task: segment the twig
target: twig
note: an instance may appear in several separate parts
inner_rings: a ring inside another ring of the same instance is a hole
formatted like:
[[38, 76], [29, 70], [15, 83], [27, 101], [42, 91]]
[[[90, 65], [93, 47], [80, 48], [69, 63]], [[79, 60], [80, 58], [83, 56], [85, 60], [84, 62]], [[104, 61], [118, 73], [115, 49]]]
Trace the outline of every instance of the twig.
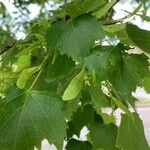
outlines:
[[14, 49], [17, 45], [18, 44], [23, 44], [27, 42], [33, 41], [34, 39], [34, 37], [30, 36], [26, 38], [27, 39], [17, 41], [13, 41], [15, 42], [10, 45], [5, 46], [4, 48], [0, 49], [0, 55], [1, 55], [6, 52], [12, 49], [13, 47]]
[[41, 69], [37, 75], [33, 82], [28, 90], [29, 92], [31, 90], [39, 78], [44, 68], [45, 63], [47, 59], [48, 59], [50, 55], [48, 55], [48, 57], [47, 55], [41, 64]]
[[11, 49], [15, 47], [16, 45], [16, 43], [12, 43], [14, 44], [6, 46], [2, 49], [0, 49], [0, 55], [1, 55]]
[[118, 23], [123, 21], [124, 20], [134, 16], [134, 14], [135, 16], [137, 12], [141, 9], [142, 5], [142, 3], [140, 3], [132, 13], [129, 12], [125, 10], [122, 11], [126, 11], [124, 12], [128, 13], [128, 15], [120, 19], [116, 20], [107, 20], [103, 22], [103, 25], [110, 25]]
[[33, 87], [39, 78], [43, 70], [43, 68], [41, 68], [41, 69], [36, 77], [30, 87], [28, 91], [30, 91]]

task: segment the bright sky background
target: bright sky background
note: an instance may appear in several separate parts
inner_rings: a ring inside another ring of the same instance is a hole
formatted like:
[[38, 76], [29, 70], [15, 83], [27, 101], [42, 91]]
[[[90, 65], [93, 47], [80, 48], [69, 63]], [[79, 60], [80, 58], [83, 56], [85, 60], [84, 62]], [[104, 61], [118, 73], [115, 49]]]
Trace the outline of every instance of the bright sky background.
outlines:
[[[114, 8], [116, 12], [115, 17], [114, 15], [114, 19], [118, 19], [122, 18], [128, 14], [124, 11], [133, 12], [133, 7], [134, 9], [139, 5], [136, 3], [132, 3], [131, 5], [131, 0], [124, 1], [120, 0], [120, 2], [116, 4]], [[146, 22], [147, 21], [143, 22], [142, 21], [139, 16], [134, 16], [127, 20], [126, 18], [126, 21], [130, 21], [135, 24], [144, 29], [150, 29], [150, 23]], [[13, 4], [13, 0], [0, 0], [0, 2], [2, 2], [6, 7], [10, 15], [15, 18], [15, 14], [13, 12], [17, 10], [14, 6]], [[28, 8], [28, 9], [31, 13], [29, 15], [29, 20], [32, 20], [33, 19], [39, 14], [40, 8], [37, 4], [30, 4]], [[23, 33], [19, 32], [17, 33], [16, 34], [16, 35], [19, 39], [25, 37], [25, 35]], [[150, 8], [147, 13], [147, 16], [150, 16]], [[50, 3], [53, 4], [53, 3], [54, 2]], [[49, 10], [51, 9], [49, 8], [48, 8]], [[133, 19], [134, 17], [134, 21]]]
[[[123, 10], [125, 10], [129, 12], [133, 12], [133, 10], [140, 4], [134, 3], [131, 4], [131, 0], [127, 0], [123, 3], [117, 3], [115, 6], [115, 11], [117, 12], [115, 16], [114, 15], [114, 19], [122, 18], [123, 17], [127, 15], [127, 13]], [[128, 19], [128, 21], [132, 21], [132, 23], [137, 25], [141, 28], [148, 30], [149, 29], [150, 31], [150, 23], [145, 21], [143, 23], [140, 17], [138, 16], [133, 16], [135, 17], [131, 17], [132, 18]], [[150, 16], [150, 8], [147, 13], [147, 16]], [[134, 20], [132, 19], [134, 18]]]

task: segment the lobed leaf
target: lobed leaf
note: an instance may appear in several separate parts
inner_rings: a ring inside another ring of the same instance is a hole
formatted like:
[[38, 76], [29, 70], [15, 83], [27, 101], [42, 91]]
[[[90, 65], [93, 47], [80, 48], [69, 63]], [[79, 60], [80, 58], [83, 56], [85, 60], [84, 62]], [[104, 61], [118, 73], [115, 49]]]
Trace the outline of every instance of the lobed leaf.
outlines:
[[109, 76], [109, 79], [112, 84], [116, 89], [118, 91], [123, 94], [129, 94], [133, 91], [135, 91], [137, 85], [141, 86], [142, 85], [142, 81], [144, 77], [148, 75], [149, 71], [148, 65], [149, 67], [148, 58], [143, 54], [132, 54], [124, 57], [122, 61], [119, 63], [118, 64], [116, 68], [112, 74], [112, 75]]
[[90, 15], [83, 15], [78, 17], [72, 21], [61, 21], [51, 25], [49, 29], [48, 30], [46, 38], [47, 40], [47, 48], [49, 52], [55, 50], [55, 49], [60, 50], [61, 55], [62, 54], [66, 54], [69, 57], [76, 61], [83, 61], [84, 58], [89, 54], [90, 50], [90, 49], [94, 44], [95, 40], [99, 40], [97, 39], [100, 38], [100, 34], [101, 28], [100, 24], [97, 22], [96, 18]]
[[33, 150], [34, 146], [39, 146], [42, 140], [45, 138], [51, 143], [54, 143], [58, 149], [58, 150], [62, 150], [63, 140], [66, 135], [66, 125], [62, 110], [63, 106], [60, 99], [49, 91], [50, 92], [43, 92], [31, 91], [28, 93], [22, 92], [12, 97], [7, 101], [5, 103], [5, 99], [4, 98], [4, 103], [2, 108], [0, 110], [0, 144], [1, 150], [20, 150], [20, 148], [23, 150]]
[[117, 49], [115, 47], [111, 47], [112, 46], [108, 47], [100, 47], [96, 49], [98, 49], [98, 53], [97, 51], [96, 53], [91, 55], [85, 59], [85, 68], [87, 68], [91, 73], [94, 72], [95, 72], [96, 79], [95, 83], [99, 84], [101, 81], [106, 80], [107, 80], [111, 73], [114, 69], [117, 64], [118, 60], [120, 56], [120, 54], [119, 54]]

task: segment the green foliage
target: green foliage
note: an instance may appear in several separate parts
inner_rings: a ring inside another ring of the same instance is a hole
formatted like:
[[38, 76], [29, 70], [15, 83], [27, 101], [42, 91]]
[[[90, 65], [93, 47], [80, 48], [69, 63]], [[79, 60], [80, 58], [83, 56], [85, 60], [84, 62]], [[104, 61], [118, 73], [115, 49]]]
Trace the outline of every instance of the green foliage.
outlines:
[[12, 82], [11, 83], [12, 77], [11, 72], [9, 71], [0, 71], [0, 95], [6, 92], [9, 87], [11, 86]]
[[113, 47], [109, 46], [111, 47], [102, 47], [98, 48], [97, 46], [96, 50], [99, 52], [94, 53], [96, 54], [90, 55], [90, 56], [86, 58], [85, 62], [85, 66], [90, 72], [95, 74], [95, 76], [96, 80], [95, 78], [97, 85], [101, 81], [107, 80], [114, 68], [117, 66], [118, 60], [120, 56], [117, 49], [115, 48], [117, 47]]
[[[114, 145], [116, 145], [117, 131], [118, 130], [116, 125], [111, 123], [111, 124], [106, 125], [104, 124], [100, 125], [98, 124], [93, 125], [90, 130], [90, 132], [91, 130], [90, 135], [93, 145], [93, 149], [96, 150], [100, 149], [111, 150], [117, 150], [116, 146]], [[103, 138], [106, 137], [108, 138]]]
[[80, 132], [83, 127], [85, 126], [89, 127], [92, 122], [93, 124], [95, 114], [93, 110], [92, 106], [91, 106], [87, 104], [87, 106], [86, 104], [83, 108], [79, 107], [76, 111], [76, 112], [73, 113], [72, 119], [69, 123], [69, 128], [67, 133], [69, 138], [70, 137], [74, 135], [73, 134], [77, 135], [78, 137], [80, 136]]
[[117, 1], [118, 0], [113, 0], [108, 3], [106, 3], [102, 6], [95, 12], [92, 14], [94, 15], [98, 18], [100, 18], [104, 16], [109, 10]]
[[95, 41], [96, 39], [97, 41], [100, 35], [100, 26], [99, 24], [93, 16], [88, 15], [84, 15], [78, 17], [72, 21], [62, 21], [51, 25], [49, 29], [46, 37], [47, 41], [47, 47], [49, 51], [53, 51], [56, 49], [60, 49], [60, 53], [62, 54], [66, 54], [74, 60], [77, 61], [82, 61], [88, 54], [91, 48]]
[[69, 74], [70, 74], [73, 69], [75, 69], [75, 65], [73, 61], [65, 55], [61, 56], [63, 55], [59, 55], [56, 53], [55, 55], [54, 53], [53, 61], [50, 60], [48, 63], [47, 67], [46, 68], [46, 72], [47, 82], [51, 82], [56, 80], [60, 80], [65, 77]]
[[100, 8], [101, 11], [101, 7], [105, 4], [107, 4], [107, 1], [105, 0], [95, 0], [94, 2], [90, 0], [85, 0], [87, 1], [81, 0], [77, 0], [75, 1], [74, 1], [70, 3], [67, 5], [66, 5], [65, 9], [68, 15], [74, 18], [82, 14], [88, 13], [98, 9]]
[[57, 148], [61, 150], [61, 149], [63, 142], [63, 138], [65, 137], [66, 133], [66, 124], [65, 119], [63, 115], [63, 105], [59, 97], [55, 96], [55, 95], [50, 93], [50, 91], [48, 92], [31, 91], [27, 93], [22, 91], [17, 95], [14, 97], [7, 99], [9, 98], [4, 99], [3, 107], [0, 112], [0, 124], [1, 122], [0, 131], [0, 145], [2, 150], [8, 150], [12, 149], [16, 150], [20, 150], [20, 146], [22, 150], [29, 149], [33, 149], [34, 146], [38, 146], [40, 145], [40, 141], [44, 138], [46, 138], [51, 142], [55, 144]]
[[104, 95], [103, 91], [102, 91], [100, 86], [91, 86], [89, 89], [90, 94], [93, 104], [97, 111], [100, 110], [101, 107], [109, 107], [110, 105], [110, 100], [108, 96]]
[[117, 142], [117, 146], [126, 150], [131, 149], [129, 150], [134, 150], [136, 149], [141, 150], [145, 149], [143, 150], [149, 150], [149, 147], [147, 142], [144, 136], [143, 124], [139, 117], [136, 113], [133, 113], [133, 118], [129, 118], [126, 114], [122, 114], [122, 118], [120, 127], [118, 133]]
[[66, 147], [66, 150], [74, 150], [78, 149], [79, 150], [92, 150], [92, 146], [89, 142], [85, 141], [86, 142], [75, 140], [76, 139], [71, 139], [68, 143]]
[[16, 64], [17, 66], [17, 70], [19, 71], [24, 69], [28, 67], [30, 67], [31, 63], [31, 56], [29, 55], [21, 55], [18, 59]]
[[145, 90], [148, 92], [150, 92], [150, 77], [145, 77], [144, 80], [144, 84], [143, 82]]
[[84, 79], [84, 78], [86, 74], [84, 70], [82, 70], [79, 74], [72, 79], [68, 86], [63, 95], [63, 100], [67, 101], [72, 99], [76, 98], [76, 97], [79, 93], [81, 91]]
[[149, 43], [150, 35], [150, 31], [144, 30], [143, 30], [132, 24], [126, 23], [128, 24], [124, 24], [124, 23], [122, 24], [118, 24], [106, 26], [106, 28], [104, 25], [104, 30], [105, 30], [116, 35], [119, 39], [122, 42], [126, 44], [133, 45], [134, 45], [140, 48], [144, 51], [148, 53], [149, 53], [150, 46]]
[[[148, 3], [143, 0], [130, 16], [120, 20], [113, 20], [114, 12], [114, 5], [120, 2], [115, 0], [108, 1], [106, 0], [70, 0], [66, 1], [58, 0], [53, 1], [54, 5], [52, 11], [48, 11], [46, 7], [49, 3], [45, 0], [19, 1], [15, 0], [14, 5], [20, 10], [21, 16], [27, 16], [28, 8], [29, 4], [33, 3], [41, 7], [39, 15], [35, 20], [26, 22], [22, 17], [22, 21], [24, 27], [26, 38], [21, 40], [17, 40], [11, 31], [10, 24], [7, 26], [0, 22], [5, 30], [1, 29], [0, 34], [0, 94], [1, 98], [0, 105], [0, 150], [33, 150], [36, 146], [39, 150], [43, 139], [47, 139], [51, 143], [55, 145], [58, 150], [62, 150], [64, 140], [67, 142], [66, 150], [148, 150], [149, 147], [145, 137], [143, 125], [141, 120], [136, 112], [132, 113], [128, 106], [135, 108], [135, 99], [132, 95], [138, 85], [144, 87], [149, 93], [150, 89], [150, 82], [149, 59], [148, 54], [150, 51], [150, 31], [144, 30], [131, 23], [126, 23], [124, 19], [137, 15], [148, 21], [146, 14]], [[116, 109], [120, 109], [125, 113], [121, 115], [121, 124], [117, 126], [115, 112]], [[85, 126], [88, 130], [87, 138], [85, 141], [75, 138], [76, 135], [79, 139], [81, 131]], [[7, 15], [5, 6], [0, 5], [0, 16], [5, 20]], [[141, 49], [140, 53], [134, 53], [133, 45]], [[107, 106], [112, 110], [110, 115], [103, 111]], [[142, 6], [145, 9], [139, 11]]]
[[148, 53], [150, 53], [149, 51], [150, 47], [149, 43], [150, 35], [150, 31], [143, 30], [138, 28], [138, 27], [131, 24], [127, 24], [126, 28], [128, 35], [135, 45], [136, 45], [144, 51]]
[[27, 81], [33, 74], [40, 70], [40, 66], [36, 66], [38, 67], [27, 68], [29, 69], [24, 69], [21, 73], [17, 81], [17, 86], [21, 89], [23, 89], [24, 88]]
[[135, 91], [137, 85], [142, 86], [142, 82], [143, 76], [145, 76], [149, 73], [149, 69], [148, 68], [149, 64], [147, 60], [148, 60], [148, 58], [142, 54], [141, 55], [137, 54], [130, 54], [130, 55], [123, 56], [125, 57], [117, 64], [116, 70], [113, 73], [111, 77], [110, 75], [110, 80], [112, 84], [119, 92], [123, 94], [127, 94], [131, 92], [131, 91]]

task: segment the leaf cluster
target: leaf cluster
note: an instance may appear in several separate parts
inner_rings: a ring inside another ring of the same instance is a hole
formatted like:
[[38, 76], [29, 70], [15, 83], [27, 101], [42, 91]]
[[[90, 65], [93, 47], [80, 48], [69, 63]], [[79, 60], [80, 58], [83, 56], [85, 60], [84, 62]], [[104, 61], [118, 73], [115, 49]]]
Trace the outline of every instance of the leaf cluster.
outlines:
[[[62, 150], [64, 140], [67, 141], [66, 150], [97, 150], [101, 149], [106, 150], [149, 150], [149, 146], [144, 134], [143, 124], [135, 109], [135, 99], [132, 95], [137, 86], [145, 87], [146, 91], [150, 91], [150, 74], [149, 70], [150, 36], [150, 31], [141, 29], [133, 24], [120, 21], [112, 20], [113, 6], [118, 2], [115, 0], [109, 2], [106, 0], [77, 0], [64, 3], [60, 8], [53, 12], [53, 17], [50, 19], [35, 20], [28, 29], [28, 36], [24, 39], [11, 42], [13, 46], [8, 46], [7, 38], [5, 49], [1, 54], [0, 67], [0, 93], [1, 97], [0, 110], [0, 149], [3, 150], [32, 150], [36, 147], [40, 149], [42, 140], [46, 139], [57, 147], [58, 150]], [[114, 113], [116, 109], [122, 109], [121, 122], [118, 126]], [[86, 136], [86, 141], [79, 140], [81, 131], [85, 126], [89, 132]], [[104, 113], [103, 109], [110, 107], [112, 114]], [[141, 53], [135, 53], [135, 48], [139, 48]], [[46, 1], [36, 1], [40, 4]], [[133, 108], [134, 112], [131, 112], [129, 108]], [[144, 2], [139, 5], [145, 5]], [[13, 40], [11, 35], [9, 39]], [[1, 45], [5, 45], [2, 41]]]

